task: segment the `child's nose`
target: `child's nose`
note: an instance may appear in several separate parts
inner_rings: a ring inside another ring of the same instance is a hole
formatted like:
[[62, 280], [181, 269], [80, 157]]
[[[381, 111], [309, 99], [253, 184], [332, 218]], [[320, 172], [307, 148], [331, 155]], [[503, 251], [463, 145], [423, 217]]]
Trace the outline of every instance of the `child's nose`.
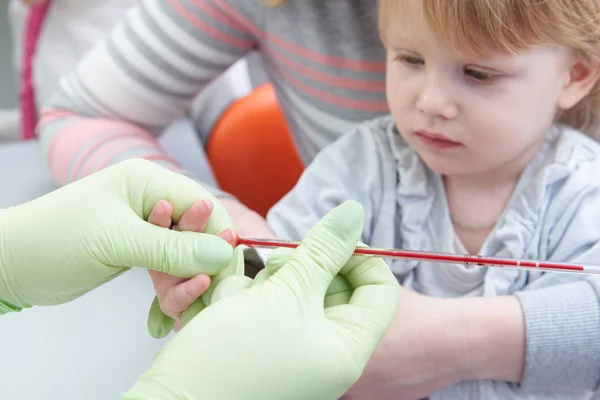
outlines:
[[416, 105], [419, 111], [431, 116], [437, 116], [446, 119], [451, 119], [456, 117], [458, 110], [457, 106], [451, 92], [447, 86], [440, 83], [438, 79], [434, 77], [428, 77], [425, 81], [423, 86], [419, 94]]

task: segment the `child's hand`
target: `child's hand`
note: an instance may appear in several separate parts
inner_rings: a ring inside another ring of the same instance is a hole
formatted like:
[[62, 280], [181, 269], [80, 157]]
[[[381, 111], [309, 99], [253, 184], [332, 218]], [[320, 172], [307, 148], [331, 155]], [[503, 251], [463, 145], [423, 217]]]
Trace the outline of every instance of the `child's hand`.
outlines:
[[266, 220], [260, 215], [235, 199], [227, 198], [219, 198], [220, 205], [223, 206], [233, 221], [235, 229], [239, 237], [277, 238], [273, 232], [269, 227]]
[[[183, 312], [208, 289], [211, 281], [210, 277], [204, 274], [198, 275], [190, 279], [181, 278], [155, 271], [149, 271], [162, 312], [176, 321], [174, 330], [178, 331], [181, 327], [180, 317]], [[202, 200], [193, 204], [182, 216], [177, 224], [173, 226], [173, 230], [203, 232], [213, 209], [213, 204], [208, 200]], [[169, 202], [161, 200], [154, 207], [148, 219], [148, 223], [167, 228], [171, 227], [172, 206]], [[226, 230], [216, 235], [232, 244], [234, 237], [232, 230]]]

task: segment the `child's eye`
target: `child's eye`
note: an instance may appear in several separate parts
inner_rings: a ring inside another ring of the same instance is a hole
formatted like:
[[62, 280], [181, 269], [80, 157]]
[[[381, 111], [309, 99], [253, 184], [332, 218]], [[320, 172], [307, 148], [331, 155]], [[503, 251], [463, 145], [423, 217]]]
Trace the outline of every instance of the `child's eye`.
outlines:
[[476, 81], [483, 83], [488, 83], [492, 80], [494, 79], [495, 75], [491, 74], [491, 73], [478, 70], [470, 68], [465, 68], [464, 71], [465, 74]]
[[400, 55], [395, 58], [395, 61], [399, 61], [410, 65], [420, 65], [424, 64], [424, 61], [418, 57], [405, 55]]

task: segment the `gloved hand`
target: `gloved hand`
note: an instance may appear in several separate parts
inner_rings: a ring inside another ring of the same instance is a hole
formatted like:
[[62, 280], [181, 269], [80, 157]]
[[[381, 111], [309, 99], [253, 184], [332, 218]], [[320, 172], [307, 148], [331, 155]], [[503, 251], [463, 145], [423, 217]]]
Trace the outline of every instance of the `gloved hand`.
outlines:
[[[148, 331], [155, 338], [161, 338], [166, 336], [173, 330], [178, 330], [211, 302], [211, 291], [204, 292], [204, 285], [197, 276], [190, 280], [186, 280], [155, 271], [148, 271], [156, 290], [156, 296], [152, 303], [148, 318]], [[262, 217], [236, 200], [220, 197], [219, 202], [225, 209], [234, 222], [236, 233], [241, 236], [252, 237], [276, 238]], [[173, 229], [184, 231], [204, 232], [206, 220], [212, 211], [212, 203], [207, 202], [185, 213]], [[159, 226], [168, 227], [172, 224], [169, 209], [162, 213], [153, 213], [147, 221]], [[219, 273], [213, 280], [213, 286], [224, 277], [234, 274], [244, 275], [244, 264], [239, 265], [234, 263]]]
[[[393, 320], [399, 300], [400, 290], [397, 281], [381, 258], [351, 257], [362, 231], [363, 211], [358, 203], [351, 201], [337, 207], [312, 228], [303, 242], [274, 274], [254, 283], [244, 276], [229, 276], [216, 286], [212, 295], [213, 303], [190, 321], [155, 357], [150, 368], [123, 398], [127, 400], [152, 399], [214, 399], [225, 400], [262, 399], [335, 399], [342, 395], [360, 376], [371, 354]], [[352, 287], [352, 295], [332, 306], [324, 307], [324, 296], [338, 271]]]
[[[232, 222], [225, 211], [206, 190], [187, 177], [172, 172], [148, 161], [138, 159], [125, 161], [68, 185], [36, 200], [0, 212], [0, 314], [36, 305], [51, 305], [64, 303], [74, 299], [119, 275], [131, 267], [140, 266], [187, 278], [203, 273], [214, 276], [230, 263], [233, 252], [231, 245], [214, 234], [232, 226]], [[205, 230], [208, 234], [175, 231], [155, 226], [145, 221], [154, 205], [163, 198], [173, 205], [173, 218], [176, 222], [193, 203], [201, 199], [209, 199], [215, 204]]]
[[[233, 274], [240, 275], [244, 274], [243, 254], [241, 252], [228, 267], [222, 270], [212, 278], [212, 285], [207, 287], [202, 274], [189, 279], [180, 278], [156, 271], [148, 270], [157, 294], [152, 304], [148, 317], [148, 329], [152, 337], [158, 338], [166, 336], [173, 330], [179, 328], [208, 305], [211, 301], [212, 288], [225, 277]], [[181, 231], [204, 232], [209, 218], [214, 208], [213, 203], [206, 199], [197, 203], [182, 215], [177, 223], [173, 225], [172, 216], [172, 207], [168, 202], [163, 201], [156, 205], [148, 220], [152, 224]], [[231, 242], [234, 238], [234, 232], [230, 231], [228, 241]]]

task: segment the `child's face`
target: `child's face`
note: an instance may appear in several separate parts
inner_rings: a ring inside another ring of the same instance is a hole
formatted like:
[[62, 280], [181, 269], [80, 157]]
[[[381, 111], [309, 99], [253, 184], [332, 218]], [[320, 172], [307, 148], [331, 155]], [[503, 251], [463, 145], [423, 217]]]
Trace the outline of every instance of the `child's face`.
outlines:
[[495, 52], [491, 57], [481, 58], [465, 56], [451, 50], [435, 38], [426, 24], [416, 15], [403, 15], [402, 21], [390, 25], [385, 38], [388, 56], [387, 65], [387, 94], [389, 106], [399, 131], [411, 146], [417, 151], [428, 166], [440, 174], [467, 176], [497, 174], [502, 172], [519, 173], [535, 154], [555, 116], [557, 109], [565, 99], [565, 88], [569, 85], [572, 56], [565, 48], [538, 48], [511, 55]]

